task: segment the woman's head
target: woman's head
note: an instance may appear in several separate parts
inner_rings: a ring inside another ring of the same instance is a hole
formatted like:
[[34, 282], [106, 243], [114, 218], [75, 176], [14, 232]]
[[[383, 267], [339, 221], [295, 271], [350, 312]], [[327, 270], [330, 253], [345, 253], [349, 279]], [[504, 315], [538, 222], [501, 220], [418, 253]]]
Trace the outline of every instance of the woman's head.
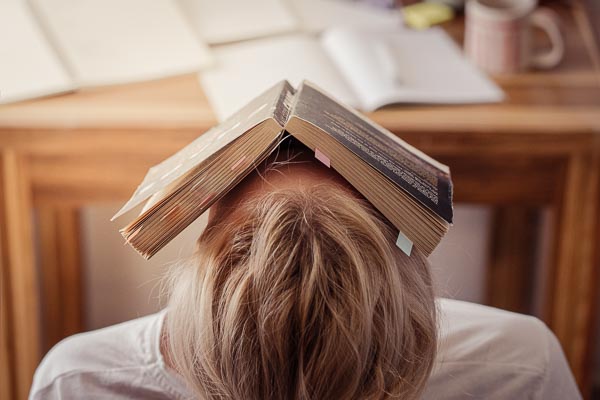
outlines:
[[166, 326], [169, 358], [179, 372], [200, 396], [209, 399], [377, 399], [396, 397], [411, 398], [420, 393], [430, 372], [436, 348], [435, 306], [425, 259], [415, 250], [410, 258], [394, 246], [394, 232], [378, 213], [338, 178], [324, 179], [328, 172], [313, 164], [300, 163], [265, 169], [245, 182], [241, 189], [214, 210], [208, 226], [199, 239], [197, 255], [191, 265], [182, 265], [172, 272], [170, 306]]

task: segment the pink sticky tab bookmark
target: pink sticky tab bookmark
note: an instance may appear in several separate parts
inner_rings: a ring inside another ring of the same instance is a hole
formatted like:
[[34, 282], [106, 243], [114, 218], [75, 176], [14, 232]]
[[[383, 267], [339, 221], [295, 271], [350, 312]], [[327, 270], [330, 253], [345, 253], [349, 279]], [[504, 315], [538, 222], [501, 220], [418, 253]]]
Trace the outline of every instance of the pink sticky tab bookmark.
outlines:
[[330, 163], [330, 159], [323, 153], [317, 148], [315, 148], [315, 158], [322, 162], [323, 164], [329, 168], [331, 167]]

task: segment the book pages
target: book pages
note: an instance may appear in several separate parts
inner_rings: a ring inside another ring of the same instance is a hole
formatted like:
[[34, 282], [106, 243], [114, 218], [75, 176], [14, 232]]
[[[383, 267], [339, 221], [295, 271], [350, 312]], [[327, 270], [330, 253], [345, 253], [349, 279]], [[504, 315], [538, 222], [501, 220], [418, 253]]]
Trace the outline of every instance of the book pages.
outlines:
[[298, 28], [297, 20], [283, 0], [217, 0], [178, 0], [187, 18], [201, 39], [211, 44], [216, 44], [244, 40], [292, 31]]
[[356, 106], [357, 100], [317, 40], [309, 35], [298, 34], [222, 46], [215, 49], [217, 67], [200, 73], [200, 82], [218, 118], [222, 120], [251, 100], [254, 96], [280, 80], [286, 79], [295, 87], [305, 79], [309, 79], [333, 94], [341, 101]]
[[167, 187], [199, 164], [208, 160], [210, 156], [218, 152], [250, 129], [269, 118], [279, 119], [288, 117], [281, 114], [280, 107], [289, 107], [288, 100], [293, 90], [287, 82], [280, 82], [256, 98], [226, 121], [211, 129], [200, 136], [190, 144], [159, 164], [150, 168], [144, 179], [128, 202], [113, 216], [112, 221], [132, 209], [156, 193]]
[[33, 10], [56, 46], [78, 84], [84, 86], [108, 85], [155, 79], [197, 71], [210, 64], [211, 60], [208, 48], [199, 42], [181, 14], [173, 0], [31, 0]]
[[123, 236], [144, 258], [150, 258], [167, 244], [234, 187], [264, 159], [278, 144], [282, 131], [281, 126], [272, 119], [267, 120], [246, 132], [232, 143], [214, 155], [214, 161], [208, 164], [204, 163], [199, 165], [183, 177], [176, 187], [132, 222], [121, 230]]
[[371, 111], [383, 106], [395, 103], [441, 103], [446, 104], [495, 102], [503, 100], [503, 92], [479, 70], [469, 63], [451, 39], [442, 29], [434, 28], [425, 31], [403, 31], [333, 29], [324, 33], [322, 43], [336, 66], [360, 100], [362, 109]]
[[0, 8], [0, 104], [69, 91], [75, 89], [75, 85], [49, 42], [45, 38], [29, 8], [26, 2], [22, 0], [1, 0]]

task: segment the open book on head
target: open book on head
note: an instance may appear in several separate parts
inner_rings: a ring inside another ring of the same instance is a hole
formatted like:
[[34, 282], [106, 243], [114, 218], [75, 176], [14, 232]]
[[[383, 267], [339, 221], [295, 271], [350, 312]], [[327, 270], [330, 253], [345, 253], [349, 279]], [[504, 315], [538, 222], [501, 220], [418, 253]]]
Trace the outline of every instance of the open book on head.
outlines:
[[397, 29], [376, 29], [333, 28], [327, 30], [319, 37], [302, 34], [285, 36], [223, 46], [215, 49], [215, 58], [219, 68], [208, 70], [199, 75], [202, 85], [218, 117], [222, 120], [230, 115], [253, 97], [255, 93], [262, 91], [282, 79], [289, 79], [293, 85], [305, 78], [311, 80], [348, 104], [364, 111], [371, 111], [384, 106], [396, 103], [416, 103], [447, 104], [497, 102], [503, 99], [503, 92], [482, 73], [467, 61], [453, 41], [443, 30], [434, 28], [426, 31], [417, 31]]
[[150, 258], [233, 188], [279, 146], [286, 132], [315, 152], [316, 157], [340, 174], [399, 230], [398, 246], [409, 255], [413, 245], [426, 255], [430, 254], [444, 236], [452, 222], [452, 184], [448, 167], [439, 163], [351, 109], [341, 104], [314, 85], [305, 81], [296, 90], [286, 81], [282, 81], [254, 99], [224, 122], [206, 132], [190, 144], [163, 162], [151, 168], [131, 198], [113, 218], [118, 218], [158, 193], [160, 198], [120, 231], [125, 238], [144, 258]]

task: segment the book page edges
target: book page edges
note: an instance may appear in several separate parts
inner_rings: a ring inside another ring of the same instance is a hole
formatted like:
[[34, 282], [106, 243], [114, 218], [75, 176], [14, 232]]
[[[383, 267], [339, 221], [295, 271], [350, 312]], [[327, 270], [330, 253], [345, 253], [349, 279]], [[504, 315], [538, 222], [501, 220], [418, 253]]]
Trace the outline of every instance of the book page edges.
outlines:
[[281, 111], [281, 107], [290, 107], [290, 93], [294, 90], [287, 81], [281, 81], [258, 96], [247, 105], [219, 125], [208, 130], [191, 143], [170, 157], [158, 164], [150, 168], [144, 179], [127, 203], [110, 219], [113, 221], [134, 208], [168, 186], [193, 168], [221, 150], [246, 132], [272, 118], [283, 130], [282, 121], [288, 118], [289, 111]]
[[[219, 190], [209, 190], [208, 194], [201, 203], [189, 209], [190, 195], [200, 181], [204, 182], [204, 176], [215, 176], [215, 169], [220, 169], [227, 165], [231, 168], [224, 168], [225, 171], [233, 170], [242, 160], [246, 159], [245, 155], [239, 160], [232, 164], [232, 154], [227, 155], [227, 149], [234, 150], [238, 155], [247, 153], [248, 140], [240, 144], [245, 135], [223, 150], [224, 156], [219, 158], [206, 168], [213, 168], [212, 173], [204, 169], [194, 177], [188, 176], [182, 177], [180, 181], [175, 181], [170, 187], [166, 188], [161, 198], [150, 199], [146, 209], [133, 221], [128, 225], [120, 230], [121, 234], [130, 245], [145, 259], [149, 259], [158, 252], [212, 206], [216, 202], [223, 197], [233, 189], [267, 157], [278, 147], [284, 131], [274, 119], [270, 118], [255, 127], [248, 132], [250, 140], [253, 136], [253, 132], [269, 135], [268, 142], [264, 142], [259, 148], [254, 145], [254, 149], [260, 149], [259, 153], [250, 158], [251, 162], [239, 173], [233, 175], [227, 186]], [[152, 228], [144, 228], [144, 224], [162, 223], [163, 219], [179, 206], [164, 214], [165, 208], [170, 203], [172, 207], [175, 204], [188, 204], [187, 211], [176, 217], [176, 224], [181, 226], [176, 231], [156, 226]], [[145, 229], [152, 233], [159, 241], [151, 246], [140, 245], [133, 240]], [[174, 196], [180, 196], [177, 202], [173, 203]], [[161, 210], [164, 215], [158, 220]], [[182, 194], [187, 200], [181, 198]]]

